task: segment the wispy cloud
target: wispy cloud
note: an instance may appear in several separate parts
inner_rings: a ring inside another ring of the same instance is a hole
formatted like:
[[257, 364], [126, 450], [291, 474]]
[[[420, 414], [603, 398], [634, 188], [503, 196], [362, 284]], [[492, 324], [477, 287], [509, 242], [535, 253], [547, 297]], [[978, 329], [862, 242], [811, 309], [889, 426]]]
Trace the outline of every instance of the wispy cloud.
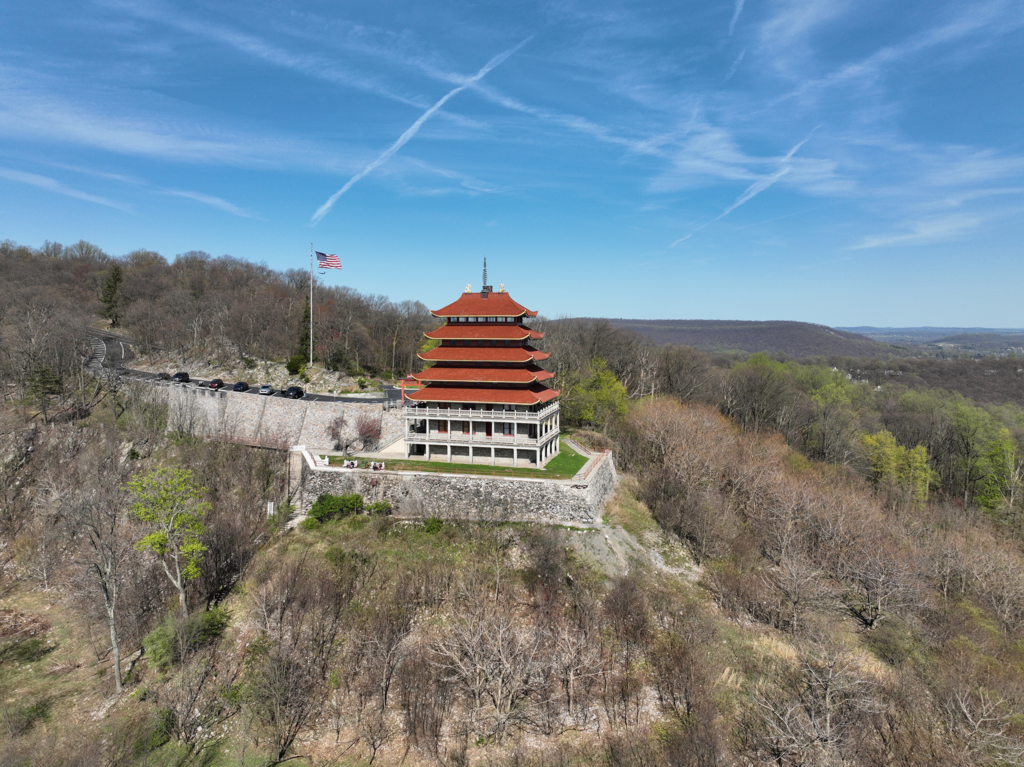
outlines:
[[772, 186], [778, 181], [792, 172], [791, 161], [796, 153], [810, 138], [814, 131], [812, 129], [811, 134], [794, 146], [780, 161], [780, 167], [770, 175], [757, 180], [749, 186], [736, 200], [714, 219], [702, 225], [688, 234], [671, 243], [670, 247], [674, 247], [679, 244], [688, 240], [698, 232], [710, 225], [724, 218], [744, 204]]
[[[899, 43], [881, 48], [867, 57], [845, 65], [824, 76], [804, 80], [796, 89], [771, 102], [775, 105], [787, 99], [851, 82], [870, 84], [877, 80], [887, 68], [911, 57], [939, 46], [952, 43], [972, 35], [984, 34], [1003, 35], [1024, 27], [1024, 16], [1004, 0], [993, 0], [989, 2], [972, 4], [970, 8], [948, 22], [914, 34]], [[778, 50], [780, 42], [776, 39], [773, 44]], [[782, 52], [782, 58], [789, 56], [788, 52]]]
[[[154, 94], [139, 96], [108, 90], [96, 93], [81, 85], [74, 94], [68, 82], [0, 64], [0, 135], [38, 143], [53, 142], [90, 147], [119, 155], [144, 156], [179, 162], [264, 168], [284, 167], [343, 172], [351, 168], [350, 161], [339, 158], [337, 153], [288, 136], [255, 134], [247, 130], [233, 130], [209, 122], [213, 115], [188, 116], [194, 111], [192, 106]], [[87, 172], [78, 166], [75, 172]]]
[[414, 158], [406, 158], [406, 164], [419, 168], [429, 173], [457, 182], [458, 188], [449, 187], [442, 189], [434, 188], [413, 192], [426, 195], [433, 196], [459, 191], [473, 195], [498, 193], [504, 191], [501, 187], [455, 170], [439, 167]]
[[0, 168], [0, 177], [15, 182], [29, 185], [58, 194], [86, 201], [130, 213], [130, 208], [123, 204], [67, 186], [56, 180], [42, 175], [3, 168]]
[[214, 196], [194, 191], [165, 189], [162, 193], [166, 194], [190, 199], [240, 217], [247, 218], [255, 218], [256, 216], [241, 208], [221, 198]]
[[881, 247], [930, 244], [955, 238], [978, 228], [985, 220], [983, 216], [965, 215], [950, 215], [909, 223], [905, 231], [881, 235], [866, 236], [860, 244], [851, 247], [850, 250], [858, 250]]
[[389, 147], [348, 181], [345, 185], [330, 197], [314, 214], [311, 220], [314, 224], [320, 221], [331, 209], [338, 199], [348, 191], [356, 183], [377, 168], [384, 164], [410, 140], [414, 137], [421, 127], [448, 101], [456, 95], [484, 77], [527, 43], [529, 38], [515, 46], [494, 57], [474, 75], [462, 84], [451, 90], [429, 108]]
[[731, 66], [725, 77], [723, 82], [729, 81], [737, 72], [746, 54], [746, 49], [745, 49], [739, 53], [739, 54]]
[[321, 55], [309, 53], [295, 53], [275, 45], [255, 35], [245, 33], [229, 26], [190, 18], [177, 9], [168, 9], [157, 3], [149, 2], [123, 2], [119, 0], [106, 0], [105, 5], [138, 18], [158, 23], [195, 36], [221, 43], [249, 56], [278, 67], [292, 70], [323, 81], [370, 92], [413, 106], [423, 106], [417, 101], [395, 91], [378, 77], [338, 66], [337, 62]]
[[736, 0], [733, 14], [730, 21], [728, 30], [729, 36], [733, 35], [735, 27], [743, 10], [745, 4], [745, 0]]

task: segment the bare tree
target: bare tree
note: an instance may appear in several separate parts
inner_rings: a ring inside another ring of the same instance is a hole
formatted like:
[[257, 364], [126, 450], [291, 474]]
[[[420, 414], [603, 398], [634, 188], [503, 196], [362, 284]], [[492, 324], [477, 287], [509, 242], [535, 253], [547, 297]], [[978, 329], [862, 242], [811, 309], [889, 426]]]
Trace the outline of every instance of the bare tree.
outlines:
[[115, 685], [118, 694], [123, 690], [118, 612], [126, 563], [133, 551], [131, 537], [128, 533], [127, 508], [128, 500], [122, 486], [129, 473], [128, 468], [120, 458], [118, 445], [108, 438], [100, 441], [90, 454], [84, 455], [74, 464], [77, 469], [70, 477], [66, 472], [48, 482], [48, 501], [56, 505], [67, 537], [74, 543], [74, 562], [81, 568], [87, 584], [102, 600], [108, 624], [112, 650]]
[[524, 705], [537, 685], [543, 664], [540, 653], [544, 633], [537, 627], [525, 624], [508, 603], [491, 601], [481, 594], [454, 616], [446, 631], [434, 644], [433, 651], [437, 662], [445, 671], [445, 679], [462, 691], [471, 706], [471, 726], [481, 734], [501, 739], [518, 723], [525, 718]]

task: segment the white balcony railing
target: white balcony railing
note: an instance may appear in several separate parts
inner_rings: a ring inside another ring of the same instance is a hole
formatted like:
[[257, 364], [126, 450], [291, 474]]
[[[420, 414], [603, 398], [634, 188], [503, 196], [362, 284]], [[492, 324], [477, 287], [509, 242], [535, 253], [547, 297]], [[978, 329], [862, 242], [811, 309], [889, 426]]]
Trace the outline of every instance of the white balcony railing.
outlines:
[[559, 411], [559, 404], [555, 403], [539, 411], [527, 412], [495, 410], [470, 410], [417, 407], [405, 406], [405, 417], [421, 419], [427, 418], [453, 420], [506, 421], [506, 420], [529, 421], [536, 421], [543, 420]]
[[536, 446], [551, 438], [548, 434], [541, 437], [531, 437], [527, 435], [505, 435], [499, 434], [491, 436], [482, 433], [474, 434], [465, 434], [461, 432], [449, 433], [440, 433], [436, 432], [426, 433], [409, 432], [406, 437], [408, 442], [453, 443], [483, 446]]

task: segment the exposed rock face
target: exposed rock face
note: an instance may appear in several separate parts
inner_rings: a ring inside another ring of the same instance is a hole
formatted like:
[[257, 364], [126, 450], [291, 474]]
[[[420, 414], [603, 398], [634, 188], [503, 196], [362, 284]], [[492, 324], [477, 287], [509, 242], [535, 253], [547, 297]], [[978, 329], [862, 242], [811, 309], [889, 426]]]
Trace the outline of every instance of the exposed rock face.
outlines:
[[459, 475], [427, 474], [314, 467], [303, 461], [302, 488], [297, 506], [304, 514], [319, 496], [326, 493], [336, 495], [360, 493], [368, 502], [385, 499], [392, 504], [394, 516], [411, 518], [483, 519], [501, 521], [534, 521], [590, 524], [600, 521], [604, 504], [614, 491], [616, 475], [612, 458], [606, 455], [583, 482], [568, 480], [519, 479]]

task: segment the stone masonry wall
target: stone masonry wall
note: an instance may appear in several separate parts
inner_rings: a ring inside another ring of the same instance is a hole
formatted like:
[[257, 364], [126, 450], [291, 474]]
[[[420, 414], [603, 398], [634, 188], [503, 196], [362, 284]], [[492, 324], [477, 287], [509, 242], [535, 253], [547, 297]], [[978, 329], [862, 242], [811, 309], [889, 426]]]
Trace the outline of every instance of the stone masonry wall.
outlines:
[[358, 493], [368, 502], [385, 499], [392, 504], [394, 516], [425, 519], [430, 517], [511, 521], [532, 521], [593, 524], [600, 521], [604, 504], [613, 492], [616, 479], [613, 461], [608, 455], [591, 472], [585, 483], [574, 483], [570, 480], [516, 479], [490, 477], [312, 467], [308, 461], [303, 461], [302, 489], [297, 504], [301, 513], [305, 513], [320, 495], [327, 493], [335, 495]]
[[404, 420], [399, 407], [387, 411], [381, 403], [304, 401], [178, 386], [157, 386], [153, 390], [168, 401], [168, 428], [208, 438], [260, 446], [286, 448], [300, 443], [312, 450], [334, 450], [334, 441], [331, 435], [331, 423], [339, 416], [344, 416], [345, 424], [342, 433], [342, 443], [349, 443], [356, 449], [362, 448], [357, 432], [357, 420], [364, 414], [380, 421], [382, 434], [379, 447], [389, 444], [404, 434]]

